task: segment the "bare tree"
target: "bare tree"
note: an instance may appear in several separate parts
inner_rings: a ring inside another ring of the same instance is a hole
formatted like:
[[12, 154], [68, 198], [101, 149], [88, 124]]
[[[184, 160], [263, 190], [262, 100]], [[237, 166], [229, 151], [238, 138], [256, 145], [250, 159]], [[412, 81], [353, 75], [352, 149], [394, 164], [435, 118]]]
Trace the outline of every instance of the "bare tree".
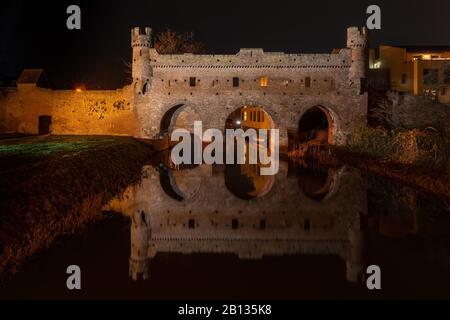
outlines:
[[155, 38], [154, 47], [158, 53], [163, 54], [173, 54], [192, 53], [196, 54], [205, 52], [205, 46], [200, 42], [194, 40], [194, 33], [192, 32], [178, 33], [169, 29], [166, 30], [157, 34]]

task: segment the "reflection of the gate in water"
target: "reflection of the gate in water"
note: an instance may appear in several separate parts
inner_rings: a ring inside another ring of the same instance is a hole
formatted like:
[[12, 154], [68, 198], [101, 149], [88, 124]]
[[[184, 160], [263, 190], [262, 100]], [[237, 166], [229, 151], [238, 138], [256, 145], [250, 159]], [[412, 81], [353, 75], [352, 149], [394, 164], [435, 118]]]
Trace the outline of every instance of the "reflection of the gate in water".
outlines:
[[[338, 255], [346, 264], [346, 279], [355, 282], [361, 279], [362, 265], [362, 233], [360, 229], [360, 214], [366, 214], [366, 195], [361, 178], [355, 170], [345, 168], [337, 169], [330, 173], [333, 177], [325, 179], [329, 190], [326, 196], [318, 198], [311, 197], [303, 191], [299, 182], [303, 177], [288, 173], [287, 164], [281, 163], [279, 172], [269, 184], [254, 184], [253, 196], [245, 200], [235, 196], [225, 183], [224, 175], [226, 171], [225, 166], [212, 166], [202, 165], [189, 170], [171, 171], [170, 185], [176, 188], [176, 193], [182, 200], [176, 198], [160, 185], [161, 169], [149, 166], [143, 168], [143, 182], [138, 186], [130, 187], [121, 200], [115, 200], [110, 203], [109, 209], [120, 211], [132, 218], [131, 237], [130, 275], [133, 279], [149, 277], [149, 261], [159, 252], [182, 253], [233, 253], [242, 259], [259, 259], [265, 256], [276, 256], [296, 254], [327, 255]], [[248, 169], [240, 171], [248, 176]], [[264, 192], [259, 193], [258, 187]]]

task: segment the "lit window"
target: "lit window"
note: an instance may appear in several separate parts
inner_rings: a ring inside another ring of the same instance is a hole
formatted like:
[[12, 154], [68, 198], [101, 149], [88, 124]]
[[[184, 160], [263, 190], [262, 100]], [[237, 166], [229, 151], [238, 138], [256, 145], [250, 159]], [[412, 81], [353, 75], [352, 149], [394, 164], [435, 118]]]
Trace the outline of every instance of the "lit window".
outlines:
[[244, 111], [243, 116], [243, 120], [246, 121], [247, 121], [247, 111]]
[[263, 87], [267, 87], [268, 85], [268, 77], [264, 76], [262, 77], [260, 77], [260, 86]]

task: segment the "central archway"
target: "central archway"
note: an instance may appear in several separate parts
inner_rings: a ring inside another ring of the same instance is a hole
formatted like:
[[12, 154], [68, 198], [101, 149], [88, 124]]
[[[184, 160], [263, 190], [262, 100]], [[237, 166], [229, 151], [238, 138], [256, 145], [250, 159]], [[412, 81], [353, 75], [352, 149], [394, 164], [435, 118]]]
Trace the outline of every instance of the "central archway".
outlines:
[[[239, 164], [225, 166], [225, 184], [229, 191], [241, 199], [247, 200], [266, 195], [272, 188], [275, 180], [273, 176], [262, 176], [260, 172], [262, 164], [253, 164], [247, 163], [249, 159], [246, 159], [246, 164]], [[267, 135], [267, 141], [263, 141], [259, 135], [257, 141], [258, 146], [268, 146], [270, 149], [270, 130], [275, 128], [275, 125], [270, 114], [261, 107], [256, 105], [245, 105], [234, 111], [226, 118], [225, 129], [241, 129], [243, 130], [254, 129], [258, 132], [259, 128], [268, 130]], [[245, 148], [249, 148], [249, 142], [246, 137], [246, 144]]]

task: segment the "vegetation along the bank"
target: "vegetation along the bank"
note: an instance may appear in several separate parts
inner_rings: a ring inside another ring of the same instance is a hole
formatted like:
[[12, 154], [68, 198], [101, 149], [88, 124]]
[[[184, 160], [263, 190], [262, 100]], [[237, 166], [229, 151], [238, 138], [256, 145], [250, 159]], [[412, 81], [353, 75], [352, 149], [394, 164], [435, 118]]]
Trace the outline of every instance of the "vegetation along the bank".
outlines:
[[151, 152], [148, 146], [128, 137], [60, 136], [41, 136], [4, 140], [0, 141], [0, 280], [13, 273], [17, 272], [25, 259], [50, 246], [59, 235], [76, 232], [85, 226], [99, 219], [102, 206], [115, 196], [119, 195], [127, 186], [140, 181], [141, 168], [150, 158]]

